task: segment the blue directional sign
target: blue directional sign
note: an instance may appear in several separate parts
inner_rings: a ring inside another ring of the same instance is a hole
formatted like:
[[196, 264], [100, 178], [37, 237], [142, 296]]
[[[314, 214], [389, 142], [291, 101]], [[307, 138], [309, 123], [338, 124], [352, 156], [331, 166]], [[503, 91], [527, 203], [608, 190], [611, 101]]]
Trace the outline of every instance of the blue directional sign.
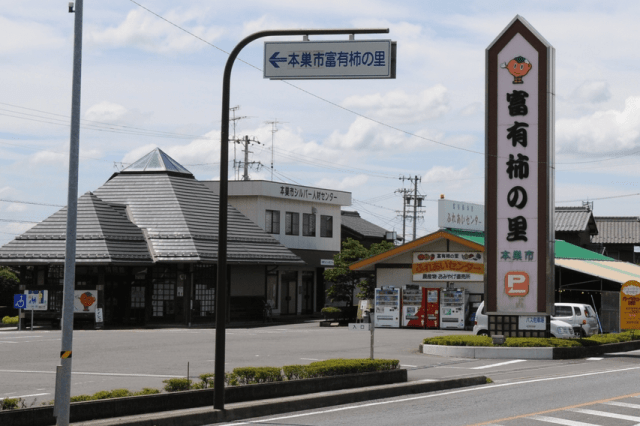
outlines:
[[14, 294], [14, 308], [17, 309], [25, 309], [26, 307], [27, 299], [27, 295], [23, 294]]
[[334, 41], [271, 42], [265, 42], [264, 61], [264, 78], [275, 79], [359, 79], [382, 78], [395, 78], [395, 65], [396, 55], [395, 42], [388, 40], [338, 40]]

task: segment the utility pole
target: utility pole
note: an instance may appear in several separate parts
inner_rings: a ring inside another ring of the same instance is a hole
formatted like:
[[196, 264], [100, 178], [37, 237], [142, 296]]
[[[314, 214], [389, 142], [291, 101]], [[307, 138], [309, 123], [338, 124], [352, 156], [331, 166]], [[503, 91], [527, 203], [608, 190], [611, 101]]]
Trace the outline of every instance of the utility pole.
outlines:
[[258, 162], [249, 162], [249, 144], [253, 143], [260, 144], [260, 142], [256, 141], [254, 137], [253, 141], [249, 139], [249, 136], [246, 136], [241, 140], [235, 141], [243, 144], [244, 156], [243, 168], [244, 170], [243, 178], [242, 180], [246, 181], [250, 180], [248, 170], [251, 165], [255, 164], [262, 165]]
[[393, 192], [402, 194], [402, 202], [403, 206], [402, 215], [402, 224], [403, 226], [402, 231], [403, 243], [406, 242], [406, 209], [407, 201], [410, 201], [410, 197], [408, 195], [410, 192], [410, 190], [405, 188], [401, 188]]
[[240, 105], [233, 107], [228, 108], [232, 113], [233, 116], [229, 119], [233, 124], [233, 136], [232, 140], [234, 143], [234, 174], [238, 180], [239, 176], [239, 168], [236, 168], [236, 142], [237, 144], [236, 135], [236, 129], [237, 121], [242, 119], [249, 118], [245, 116], [236, 117], [235, 112], [240, 109]]
[[82, 30], [83, 24], [83, 0], [76, 0], [74, 11], [74, 3], [69, 3], [69, 13], [75, 13], [74, 20], [74, 45], [72, 91], [72, 104], [70, 134], [70, 144], [67, 211], [65, 251], [63, 297], [62, 309], [60, 365], [56, 369], [55, 397], [54, 414], [57, 426], [68, 426], [70, 418], [70, 403], [71, 383], [74, 303], [76, 247], [77, 229], [77, 209], [78, 187], [80, 110], [81, 99]]
[[[425, 197], [421, 195], [418, 195], [418, 191], [417, 186], [418, 182], [421, 181], [421, 177], [416, 175], [413, 177], [403, 177], [398, 178], [403, 181], [407, 180], [414, 184], [413, 195], [405, 195], [411, 192], [410, 190], [404, 188], [395, 192], [403, 192], [403, 216], [405, 217], [406, 205], [410, 204], [413, 199], [413, 214], [412, 218], [413, 222], [413, 240], [415, 240], [417, 236], [417, 231], [418, 207], [422, 207], [422, 201]], [[404, 217], [403, 218], [403, 238], [405, 238], [404, 233]]]
[[265, 124], [271, 124], [272, 128], [271, 130], [272, 136], [271, 157], [271, 181], [273, 181], [274, 163], [274, 135], [279, 129], [277, 128], [277, 124], [283, 124], [287, 122], [279, 122], [276, 117], [275, 121], [266, 121]]

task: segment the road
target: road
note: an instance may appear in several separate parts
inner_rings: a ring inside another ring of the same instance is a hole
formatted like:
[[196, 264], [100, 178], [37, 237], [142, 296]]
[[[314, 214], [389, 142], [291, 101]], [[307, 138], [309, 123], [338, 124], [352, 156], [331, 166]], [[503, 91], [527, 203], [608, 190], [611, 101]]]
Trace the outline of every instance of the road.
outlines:
[[[418, 352], [418, 347], [424, 337], [456, 333], [449, 331], [377, 329], [375, 333], [375, 357], [399, 359], [409, 373], [409, 380], [435, 380], [483, 375], [490, 377], [494, 384], [471, 389], [464, 389], [409, 398], [397, 398], [381, 404], [338, 411], [320, 410], [314, 415], [273, 424], [326, 424], [338, 422], [346, 416], [365, 416], [368, 420], [363, 423], [352, 417], [350, 424], [397, 424], [384, 413], [392, 413], [396, 406], [406, 419], [406, 424], [426, 424], [420, 418], [427, 415], [434, 419], [427, 424], [471, 424], [500, 420], [501, 425], [512, 425], [524, 420], [501, 420], [509, 417], [592, 402], [639, 392], [638, 380], [640, 351], [582, 360], [479, 360], [448, 358], [424, 355]], [[91, 394], [101, 390], [124, 388], [134, 391], [147, 387], [162, 388], [165, 378], [186, 376], [188, 362], [191, 378], [214, 370], [214, 353], [215, 329], [167, 329], [147, 330], [74, 330], [72, 395]], [[241, 366], [278, 366], [309, 363], [317, 360], [342, 357], [349, 358], [366, 358], [369, 354], [369, 333], [340, 328], [319, 327], [317, 321], [299, 324], [280, 324], [251, 328], [234, 328], [227, 330], [226, 371]], [[39, 329], [32, 331], [0, 331], [0, 398], [21, 396], [30, 403], [37, 399], [37, 403], [51, 400], [54, 394], [55, 368], [59, 363], [60, 331]], [[586, 422], [594, 424], [640, 424], [618, 419], [612, 422]], [[633, 410], [629, 407], [607, 406], [611, 410]], [[533, 424], [541, 424], [539, 420], [525, 419]], [[627, 403], [634, 398], [622, 398], [621, 402]], [[571, 416], [587, 414], [570, 412]]]

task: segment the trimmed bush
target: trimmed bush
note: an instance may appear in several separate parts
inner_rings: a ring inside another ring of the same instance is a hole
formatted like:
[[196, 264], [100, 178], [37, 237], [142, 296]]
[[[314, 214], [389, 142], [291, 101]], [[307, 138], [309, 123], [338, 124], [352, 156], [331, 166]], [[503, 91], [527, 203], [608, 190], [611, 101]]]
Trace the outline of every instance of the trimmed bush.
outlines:
[[[70, 402], [78, 402], [89, 401], [93, 399], [91, 395], [81, 394], [83, 395], [71, 396], [70, 398]], [[50, 404], [53, 405], [54, 401], [51, 401]]]
[[625, 333], [595, 335], [589, 338], [575, 339], [539, 338], [506, 338], [504, 345], [493, 345], [491, 337], [485, 336], [472, 336], [468, 335], [456, 336], [442, 336], [424, 339], [422, 343], [433, 345], [458, 346], [485, 346], [508, 347], [587, 347], [598, 346], [604, 344], [626, 342], [634, 340], [640, 340], [640, 335], [636, 335], [632, 332], [623, 332]]
[[241, 384], [247, 384], [264, 383], [282, 381], [283, 379], [281, 372], [281, 368], [271, 367], [242, 367], [233, 369], [233, 373], [237, 378], [238, 382]]
[[163, 380], [163, 383], [165, 383], [164, 390], [168, 392], [173, 392], [189, 390], [191, 386], [192, 381], [185, 378], [170, 378], [172, 379]]
[[343, 311], [340, 308], [336, 307], [324, 307], [321, 309], [321, 313], [339, 313]]
[[18, 323], [18, 316], [13, 317], [5, 316], [4, 318], [3, 316], [2, 322], [3, 324], [12, 325], [17, 325]]
[[18, 405], [20, 401], [20, 398], [5, 398], [4, 400], [0, 401], [0, 410], [13, 410], [18, 408]]
[[399, 360], [381, 359], [376, 360], [364, 359], [335, 359], [330, 360], [314, 362], [306, 366], [302, 365], [283, 366], [285, 377], [289, 380], [332, 376], [348, 374], [382, 371], [397, 369], [399, 365]]

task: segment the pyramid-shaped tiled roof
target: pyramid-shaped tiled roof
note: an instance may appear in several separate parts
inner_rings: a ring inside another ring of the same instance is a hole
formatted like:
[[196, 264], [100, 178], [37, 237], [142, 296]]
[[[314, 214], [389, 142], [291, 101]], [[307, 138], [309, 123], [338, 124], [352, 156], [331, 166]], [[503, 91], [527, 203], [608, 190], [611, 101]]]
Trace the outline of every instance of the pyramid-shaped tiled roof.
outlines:
[[156, 148], [120, 172], [123, 173], [158, 172], [174, 172], [188, 175], [192, 175], [192, 173], [160, 149]]
[[[106, 203], [90, 191], [79, 198], [78, 202], [76, 258], [78, 263], [104, 263], [119, 262], [151, 263], [152, 259], [142, 230], [132, 223], [123, 212], [123, 206], [116, 206]], [[63, 208], [51, 216], [0, 248], [0, 261], [12, 260], [18, 263], [63, 263], [65, 255], [67, 208]]]

